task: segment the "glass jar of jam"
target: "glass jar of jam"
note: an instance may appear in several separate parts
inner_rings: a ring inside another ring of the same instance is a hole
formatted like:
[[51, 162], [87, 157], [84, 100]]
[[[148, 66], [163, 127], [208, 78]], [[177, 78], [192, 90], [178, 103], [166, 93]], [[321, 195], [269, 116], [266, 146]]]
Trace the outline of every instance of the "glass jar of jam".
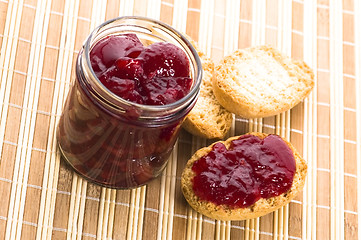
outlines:
[[[57, 138], [59, 147], [66, 161], [81, 175], [92, 182], [111, 188], [134, 188], [145, 184], [159, 175], [165, 167], [177, 139], [182, 122], [187, 114], [193, 107], [198, 97], [202, 74], [201, 63], [196, 51], [191, 44], [184, 36], [168, 25], [151, 19], [140, 17], [121, 17], [106, 22], [98, 27], [90, 34], [79, 53], [76, 64], [76, 78], [67, 98], [57, 129]], [[141, 85], [142, 89], [136, 94], [151, 94], [146, 98], [134, 98], [134, 94], [127, 98], [121, 96], [127, 96], [131, 93], [134, 86], [127, 84], [127, 80], [120, 80], [124, 95], [116, 94], [116, 89], [111, 89], [112, 85], [107, 86], [107, 80], [101, 80], [98, 67], [103, 68], [104, 72], [112, 74], [111, 68], [117, 63], [117, 74], [124, 75], [120, 66], [125, 66], [129, 71], [126, 75], [134, 70], [139, 71], [132, 64], [140, 59], [148, 62], [142, 64], [148, 68], [160, 65], [167, 67], [171, 61], [159, 57], [146, 59], [145, 54], [141, 51], [156, 43], [155, 52], [163, 47], [165, 43], [170, 43], [180, 49], [186, 58], [186, 72], [189, 76], [186, 82], [188, 89], [180, 89], [184, 79], [174, 74], [173, 68], [150, 71], [146, 74], [147, 69], [142, 70], [142, 78], [148, 85]], [[106, 41], [113, 41], [118, 36], [139, 42], [129, 47], [104, 48], [98, 47]], [[179, 97], [169, 101], [152, 102], [152, 89], [159, 91], [156, 100], [162, 99], [170, 93]], [[113, 61], [111, 66], [106, 66], [109, 59], [117, 58], [116, 53], [120, 48], [124, 48], [123, 54], [127, 54], [121, 61]], [[148, 78], [152, 78], [157, 74], [161, 74], [159, 82], [165, 79], [172, 80], [173, 84], [161, 82], [155, 85]], [[101, 54], [100, 59], [96, 59], [98, 49]], [[99, 66], [94, 63], [94, 59], [100, 61]], [[143, 58], [139, 58], [138, 54], [142, 54]], [[140, 41], [143, 47], [138, 44]]]

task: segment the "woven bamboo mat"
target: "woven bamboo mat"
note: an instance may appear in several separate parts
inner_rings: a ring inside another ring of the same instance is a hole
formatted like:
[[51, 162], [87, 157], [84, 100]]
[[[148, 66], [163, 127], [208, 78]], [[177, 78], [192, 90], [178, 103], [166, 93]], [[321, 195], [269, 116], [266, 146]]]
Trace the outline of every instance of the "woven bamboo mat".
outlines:
[[[0, 120], [0, 239], [317, 239], [361, 239], [361, 232], [357, 230], [361, 222], [361, 124], [361, 2], [356, 0], [292, 0], [226, 0], [138, 0], [132, 1], [118, 0], [0, 0]], [[74, 74], [73, 70], [75, 59], [83, 41], [93, 28], [105, 20], [123, 15], [140, 15], [162, 20], [197, 40], [201, 48], [216, 61], [236, 49], [261, 44], [270, 44], [297, 59], [304, 59], [315, 71], [317, 82], [315, 89], [307, 99], [291, 110], [274, 117], [259, 119], [242, 119], [236, 116], [230, 135], [238, 135], [253, 130], [280, 134], [291, 141], [308, 162], [309, 170], [304, 191], [286, 207], [263, 217], [246, 221], [215, 221], [199, 214], [188, 207], [180, 191], [180, 175], [186, 162], [195, 150], [211, 143], [183, 131], [163, 175], [148, 185], [134, 190], [111, 190], [97, 186], [82, 179], [65, 165], [56, 146], [55, 128]]]

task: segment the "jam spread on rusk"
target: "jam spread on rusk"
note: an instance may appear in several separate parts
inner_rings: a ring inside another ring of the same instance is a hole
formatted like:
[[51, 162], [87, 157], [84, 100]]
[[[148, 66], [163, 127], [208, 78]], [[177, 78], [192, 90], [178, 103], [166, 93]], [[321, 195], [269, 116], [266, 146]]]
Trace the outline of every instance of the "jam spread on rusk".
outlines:
[[221, 142], [213, 145], [212, 150], [206, 155], [194, 162], [192, 169], [195, 173], [193, 180], [193, 189], [195, 193], [200, 199], [209, 201], [219, 205], [227, 205], [234, 208], [238, 207], [242, 208], [250, 206], [261, 198], [268, 198], [278, 196], [286, 192], [291, 188], [296, 168], [294, 156], [292, 151], [284, 141], [278, 135], [269, 135], [263, 139], [253, 135], [244, 135], [239, 138], [232, 141], [228, 150]]
[[189, 91], [192, 85], [192, 78], [189, 77], [189, 62], [184, 52], [176, 46], [167, 42], [158, 42], [145, 47], [135, 34], [124, 34], [120, 35], [112, 35], [105, 38], [98, 42], [91, 51], [90, 55], [92, 67], [96, 75], [106, 88], [122, 98], [136, 103], [148, 105], [165, 105], [176, 101], [184, 97]]

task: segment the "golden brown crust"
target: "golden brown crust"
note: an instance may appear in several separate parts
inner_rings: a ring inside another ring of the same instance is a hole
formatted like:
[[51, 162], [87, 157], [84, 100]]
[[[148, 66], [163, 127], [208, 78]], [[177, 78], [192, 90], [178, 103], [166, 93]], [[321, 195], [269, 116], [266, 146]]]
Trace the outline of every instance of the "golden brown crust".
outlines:
[[[182, 191], [185, 198], [192, 208], [204, 215], [214, 219], [227, 221], [230, 220], [244, 220], [259, 217], [269, 213], [287, 204], [302, 190], [304, 185], [307, 171], [307, 165], [305, 161], [296, 150], [291, 143], [283, 139], [293, 152], [296, 164], [296, 170], [291, 189], [285, 193], [279, 196], [266, 199], [261, 198], [251, 206], [246, 208], [231, 208], [225, 205], [217, 205], [211, 202], [201, 200], [193, 191], [192, 180], [195, 174], [192, 170], [193, 163], [212, 150], [212, 147], [215, 143], [207, 147], [198, 150], [195, 153], [187, 163], [182, 175], [181, 184]], [[225, 141], [220, 141], [228, 148], [232, 140], [238, 139], [241, 136], [236, 136], [230, 138]], [[269, 135], [268, 134], [255, 132], [247, 133], [248, 134], [252, 134], [262, 139]]]
[[195, 42], [191, 40], [191, 42], [195, 47], [202, 61], [203, 75], [199, 98], [196, 104], [183, 123], [183, 127], [189, 132], [194, 135], [205, 138], [210, 139], [216, 138], [221, 139], [225, 137], [231, 126], [232, 121], [233, 117], [231, 113], [224, 108], [218, 101], [214, 95], [212, 85], [212, 78], [214, 70], [214, 65], [213, 61], [202, 52], [198, 48]]
[[277, 50], [269, 46], [258, 46], [245, 49], [236, 50], [233, 54], [227, 56], [216, 66], [212, 82], [214, 93], [218, 101], [229, 111], [245, 118], [260, 118], [278, 114], [287, 110], [293, 107], [305, 98], [313, 88], [314, 84], [314, 75], [311, 69], [302, 61], [296, 61], [282, 54]]

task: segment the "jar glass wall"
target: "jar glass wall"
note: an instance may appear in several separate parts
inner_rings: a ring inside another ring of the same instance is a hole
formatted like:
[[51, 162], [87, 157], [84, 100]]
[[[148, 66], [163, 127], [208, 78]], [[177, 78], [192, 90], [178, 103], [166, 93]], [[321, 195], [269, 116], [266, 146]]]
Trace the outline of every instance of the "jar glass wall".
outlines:
[[[76, 65], [76, 78], [67, 98], [58, 126], [57, 137], [59, 147], [66, 161], [81, 175], [91, 181], [104, 186], [115, 188], [131, 188], [146, 184], [160, 174], [165, 167], [179, 134], [182, 123], [187, 114], [193, 107], [198, 97], [202, 72], [200, 60], [195, 49], [181, 34], [166, 24], [151, 19], [140, 17], [121, 17], [104, 23], [93, 31], [88, 38], [79, 53]], [[166, 105], [143, 105], [124, 100], [107, 89], [95, 75], [90, 63], [90, 51], [97, 42], [108, 35], [135, 33], [145, 46], [158, 42], [167, 41], [177, 46], [185, 52], [190, 64], [190, 76], [193, 80], [192, 86], [188, 94], [179, 100]]]

